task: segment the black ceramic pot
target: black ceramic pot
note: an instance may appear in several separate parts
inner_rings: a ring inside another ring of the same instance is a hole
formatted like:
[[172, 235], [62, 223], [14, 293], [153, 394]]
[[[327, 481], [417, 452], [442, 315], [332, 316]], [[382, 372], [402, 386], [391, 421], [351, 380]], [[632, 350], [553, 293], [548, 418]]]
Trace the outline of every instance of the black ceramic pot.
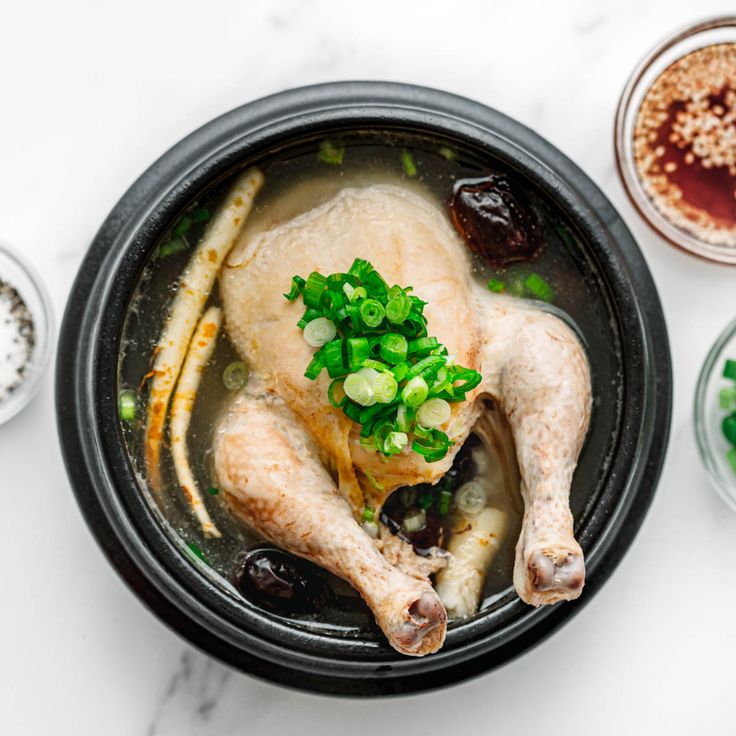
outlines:
[[[239, 669], [285, 685], [329, 693], [363, 695], [403, 693], [448, 685], [495, 667], [538, 643], [589, 601], [617, 565], [636, 532], [653, 495], [663, 461], [669, 429], [671, 398], [671, 369], [665, 325], [657, 293], [642, 256], [620, 217], [596, 186], [572, 162], [530, 130], [495, 111], [468, 100], [434, 90], [386, 83], [337, 83], [289, 91], [245, 105], [200, 128], [169, 151], [135, 182], [107, 218], [90, 248], [72, 290], [60, 336], [56, 390], [60, 437], [69, 477], [86, 520], [107, 557], [133, 590], [160, 618], [195, 645]], [[237, 601], [201, 574], [170, 541], [139, 490], [124, 448], [117, 415], [116, 365], [125, 310], [144, 263], [167, 224], [197, 193], [248, 160], [270, 150], [332, 131], [358, 128], [426, 132], [482, 151], [528, 180], [563, 212], [577, 232], [600, 289], [605, 290], [620, 347], [623, 400], [610, 443], [612, 450], [605, 472], [576, 520], [576, 533], [585, 551], [588, 577], [582, 598], [574, 602], [536, 609], [526, 606], [510, 591], [496, 605], [470, 621], [450, 628], [444, 648], [436, 655], [418, 659], [399, 656], [377, 636], [344, 638], [306, 632]]]

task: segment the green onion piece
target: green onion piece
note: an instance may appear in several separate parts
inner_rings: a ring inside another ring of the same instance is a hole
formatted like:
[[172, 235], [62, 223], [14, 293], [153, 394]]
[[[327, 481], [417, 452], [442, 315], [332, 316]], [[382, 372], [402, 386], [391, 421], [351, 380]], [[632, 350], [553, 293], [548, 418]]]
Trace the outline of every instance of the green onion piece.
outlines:
[[329, 139], [325, 139], [319, 142], [318, 159], [322, 162], [331, 165], [342, 165], [345, 153], [345, 148], [334, 143]]
[[348, 301], [352, 301], [353, 296], [355, 292], [356, 287], [351, 284], [346, 282], [343, 286], [343, 292], [348, 300]]
[[362, 284], [366, 291], [368, 296], [385, 301], [388, 293], [388, 285], [378, 272], [373, 269], [365, 278]]
[[487, 282], [487, 287], [491, 292], [498, 293], [502, 293], [506, 290], [506, 286], [504, 281], [492, 278]]
[[344, 381], [343, 379], [334, 379], [328, 388], [328, 399], [334, 408], [341, 408], [347, 401], [347, 397], [344, 391], [343, 385]]
[[379, 326], [383, 320], [385, 313], [384, 308], [378, 300], [374, 299], [365, 299], [360, 306], [360, 315], [362, 320], [366, 327], [371, 328], [375, 328]]
[[483, 484], [475, 480], [471, 480], [463, 484], [458, 490], [455, 495], [455, 505], [463, 514], [476, 515], [487, 505], [487, 491]]
[[[386, 308], [386, 317], [390, 323], [399, 324], [405, 321], [409, 315], [412, 307], [412, 302], [404, 290], [399, 289], [395, 295], [390, 295]], [[393, 287], [392, 291], [397, 287]]]
[[516, 274], [511, 276], [507, 282], [506, 291], [511, 296], [519, 298], [525, 296], [526, 292], [526, 289], [523, 276]]
[[374, 519], [374, 509], [366, 506], [363, 511], [362, 517], [363, 521], [372, 522]]
[[172, 232], [174, 238], [179, 238], [183, 236], [188, 232], [191, 227], [193, 223], [193, 219], [187, 215], [184, 215], [178, 223], [174, 228]]
[[371, 451], [375, 451], [376, 449], [375, 443], [372, 437], [364, 437], [360, 436], [359, 441], [360, 445], [366, 449]]
[[236, 361], [231, 363], [224, 369], [222, 377], [223, 383], [226, 388], [231, 391], [238, 390], [244, 386], [247, 381], [248, 375], [248, 370], [246, 364], [241, 361]]
[[429, 428], [435, 428], [444, 424], [450, 419], [451, 413], [451, 409], [448, 402], [440, 398], [430, 398], [421, 405], [417, 411], [417, 421], [423, 426]]
[[362, 366], [363, 362], [368, 359], [370, 352], [369, 342], [367, 338], [361, 337], [355, 337], [347, 339], [347, 353], [349, 369], [355, 371]]
[[389, 332], [382, 336], [380, 340], [380, 354], [383, 360], [392, 365], [395, 365], [406, 360], [408, 349], [408, 343], [405, 337], [398, 333], [393, 333]]
[[727, 387], [720, 389], [719, 396], [719, 402], [720, 408], [725, 410], [730, 409], [736, 405], [736, 388]]
[[439, 516], [444, 517], [449, 513], [452, 502], [452, 493], [449, 491], [444, 489], [440, 491], [437, 503], [437, 512]]
[[364, 280], [373, 269], [372, 264], [367, 260], [356, 257], [348, 271], [348, 273], [356, 277], [360, 280]]
[[455, 150], [447, 146], [440, 146], [438, 149], [438, 153], [444, 158], [448, 161], [454, 161], [458, 155]]
[[532, 273], [525, 279], [524, 284], [529, 291], [540, 300], [547, 302], [552, 302], [555, 297], [555, 293], [551, 286], [540, 276], [536, 273]]
[[351, 373], [346, 377], [343, 385], [343, 389], [348, 398], [360, 405], [365, 407], [374, 405], [376, 401], [373, 390], [369, 382], [365, 377], [355, 373]]
[[302, 317], [297, 324], [300, 329], [304, 329], [308, 323], [321, 316], [321, 312], [319, 310], [312, 308], [307, 308], [304, 313]]
[[404, 362], [397, 364], [392, 370], [393, 374], [397, 381], [402, 381], [406, 376], [410, 368], [409, 362], [404, 361]]
[[194, 557], [200, 560], [206, 564], [209, 564], [207, 559], [201, 549], [194, 543], [187, 544], [187, 548], [192, 555]]
[[722, 424], [722, 431], [727, 440], [732, 444], [736, 446], [736, 411], [724, 417]]
[[219, 493], [219, 489], [215, 487], [210, 487], [207, 489], [207, 493], [211, 495], [218, 495]]
[[[343, 406], [343, 411], [348, 418], [357, 423], [360, 423], [360, 419], [363, 409], [360, 405], [350, 401], [346, 401], [346, 402]], [[344, 391], [344, 385], [343, 388]]]
[[428, 395], [429, 390], [426, 381], [422, 377], [417, 375], [410, 379], [402, 389], [401, 396], [403, 403], [410, 407], [415, 408], [424, 402]]
[[426, 526], [426, 514], [424, 510], [417, 509], [406, 514], [402, 523], [402, 528], [404, 532], [411, 534], [419, 531]]
[[416, 376], [420, 375], [424, 377], [426, 381], [433, 381], [440, 369], [445, 365], [447, 358], [443, 356], [435, 355], [430, 355], [416, 362], [410, 369], [407, 374], [407, 378], [410, 379]]
[[363, 425], [363, 429], [362, 436], [370, 436], [373, 425], [379, 414], [384, 412], [388, 409], [392, 409], [383, 404], [376, 404], [361, 410], [358, 422], [359, 424]]
[[723, 377], [732, 380], [736, 381], [736, 360], [727, 359], [724, 366], [723, 373]]
[[422, 337], [409, 341], [408, 346], [408, 353], [412, 356], [420, 356], [427, 355], [440, 345], [437, 337]]
[[118, 402], [118, 406], [119, 416], [122, 421], [130, 422], [136, 420], [137, 408], [137, 401], [135, 392], [131, 390], [124, 390], [119, 393]]
[[195, 222], [201, 223], [210, 220], [210, 213], [207, 207], [200, 207], [192, 210], [192, 216]]
[[303, 299], [306, 306], [314, 308], [319, 307], [322, 294], [326, 287], [326, 277], [317, 272], [312, 272], [307, 279], [303, 291]]
[[426, 490], [420, 494], [418, 502], [418, 506], [424, 510], [429, 510], [434, 502], [434, 495], [432, 490]]
[[346, 303], [346, 298], [342, 291], [337, 291], [327, 288], [322, 294], [320, 298], [320, 307], [325, 315], [331, 318], [334, 318], [336, 314]]
[[410, 151], [404, 148], [401, 153], [401, 162], [403, 170], [408, 177], [413, 178], [417, 176], [417, 168], [413, 157]]
[[389, 455], [399, 454], [408, 444], [408, 436], [406, 433], [397, 431], [391, 431], [386, 436], [384, 442], [384, 454]]
[[361, 368], [370, 369], [380, 372], [391, 372], [391, 368], [383, 363], [379, 361], [368, 358], [361, 363]]
[[415, 411], [413, 408], [409, 407], [402, 403], [398, 406], [396, 418], [396, 425], [398, 430], [405, 433], [411, 432], [415, 416]]
[[385, 487], [377, 481], [370, 471], [366, 469], [363, 472], [368, 480], [374, 488], [380, 491], [385, 490]]
[[[454, 393], [461, 395], [461, 400], [464, 400], [464, 394], [478, 386], [482, 379], [481, 374], [477, 371], [470, 369], [460, 369], [452, 377]], [[457, 385], [458, 380], [463, 382]]]
[[288, 294], [284, 294], [285, 298], [291, 302], [295, 301], [301, 294], [303, 290], [306, 283], [304, 279], [297, 275], [292, 277], [291, 288]]
[[315, 354], [304, 373], [305, 377], [311, 380], [315, 380], [319, 375], [325, 366], [324, 359], [322, 352], [324, 348]]
[[429, 437], [425, 438], [415, 438], [412, 444], [412, 449], [424, 457], [426, 462], [435, 462], [443, 458], [446, 454], [449, 447], [449, 439], [447, 435], [439, 430], [434, 429]]
[[730, 466], [734, 473], [736, 473], [736, 446], [729, 449], [726, 455], [727, 460]]
[[335, 324], [330, 320], [324, 317], [318, 317], [307, 324], [304, 329], [303, 336], [308, 345], [312, 347], [321, 347], [335, 338], [337, 331]]
[[182, 238], [174, 238], [164, 243], [156, 250], [156, 258], [164, 258], [170, 256], [188, 249], [189, 245], [185, 238], [181, 237]]
[[398, 383], [391, 372], [382, 372], [376, 374], [371, 383], [375, 398], [378, 403], [388, 404], [394, 400], [398, 391]]
[[347, 374], [347, 368], [344, 361], [343, 350], [343, 339], [337, 339], [325, 344], [322, 349], [324, 363], [331, 378], [340, 378]]
[[359, 286], [354, 289], [351, 299], [351, 302], [354, 302], [360, 299], [366, 299], [368, 295], [366, 290], [363, 286]]

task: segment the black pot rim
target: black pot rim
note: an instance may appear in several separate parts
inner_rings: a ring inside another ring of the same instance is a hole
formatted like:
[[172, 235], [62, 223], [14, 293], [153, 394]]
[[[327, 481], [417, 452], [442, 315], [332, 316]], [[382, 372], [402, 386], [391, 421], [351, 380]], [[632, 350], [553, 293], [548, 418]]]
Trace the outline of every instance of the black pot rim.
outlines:
[[[369, 695], [404, 693], [448, 685], [494, 667], [523, 652], [566, 621], [589, 600], [619, 562], [638, 529], [653, 495], [665, 455], [670, 421], [672, 381], [666, 327], [654, 284], [639, 250], [621, 218], [591, 180], [566, 157], [533, 132], [501, 114], [472, 101], [435, 90], [393, 83], [343, 82], [290, 90], [240, 107], [198, 129], [161, 157], [135, 182], [106, 219], [89, 250], [71, 292], [60, 334], [56, 389], [58, 428], [67, 470], [84, 516], [107, 557], [133, 590], [160, 618], [197, 646], [240, 669], [289, 686], [336, 694]], [[631, 372], [616, 460], [609, 477], [619, 490], [615, 507], [589, 513], [578, 533], [586, 553], [588, 576], [584, 595], [576, 602], [532, 610], [511, 595], [490, 613], [450, 631], [445, 649], [424, 659], [403, 658], [378, 642], [336, 640], [295, 629], [260, 611], [245, 609], [192, 566], [173, 544], [138, 488], [123, 446], [116, 414], [116, 375], [119, 338], [127, 302], [145, 258], [169, 221], [202, 186], [217, 180], [257, 153], [317, 132], [356, 127], [426, 131], [485, 149], [528, 177], [567, 212], [587, 242], [595, 245], [594, 257], [609, 282], [622, 325], [626, 325], [625, 349]]]

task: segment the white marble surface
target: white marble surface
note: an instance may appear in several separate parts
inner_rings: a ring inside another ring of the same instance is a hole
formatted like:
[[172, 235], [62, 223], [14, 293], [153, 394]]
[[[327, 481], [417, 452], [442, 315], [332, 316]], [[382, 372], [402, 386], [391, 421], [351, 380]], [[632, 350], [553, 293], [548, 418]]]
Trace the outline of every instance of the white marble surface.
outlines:
[[528, 2], [299, 2], [166, 2], [69, 0], [65, 2], [5, 3], [0, 9], [0, 237], [25, 252], [44, 274], [59, 317], [81, 257], [106, 213], [133, 179], [157, 156], [186, 133], [220, 113], [258, 96], [300, 84], [348, 78], [390, 79], [436, 86], [478, 99], [532, 126], [577, 161], [613, 200], [639, 240], [660, 291], [670, 327], [676, 385], [671, 447], [656, 501], [633, 548], [600, 594], [569, 624], [541, 646], [498, 671], [444, 692], [377, 703], [329, 699], [286, 691], [239, 674], [197, 652], [159, 623], [127, 590], [100, 554], [76, 507], [62, 465], [54, 424], [51, 373], [39, 396], [23, 414], [0, 430], [0, 478], [3, 575], [0, 587], [0, 733], [10, 736], [43, 734], [178, 735], [373, 733], [388, 726], [395, 733], [492, 731], [501, 734], [733, 733], [733, 692], [736, 651], [736, 576], [733, 565], [736, 517], [714, 496], [699, 465], [690, 422], [695, 377], [707, 348], [735, 311], [736, 272], [703, 263], [672, 250], [646, 229], [626, 201], [612, 160], [612, 119], [618, 95], [634, 63], [662, 34], [694, 17], [726, 12], [730, 4], [703, 0]]

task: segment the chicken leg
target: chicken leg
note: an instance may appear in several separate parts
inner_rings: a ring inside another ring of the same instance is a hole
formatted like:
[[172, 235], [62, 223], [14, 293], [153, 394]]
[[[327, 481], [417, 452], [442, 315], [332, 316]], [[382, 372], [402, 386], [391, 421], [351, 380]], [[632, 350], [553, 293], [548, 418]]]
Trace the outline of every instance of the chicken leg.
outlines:
[[484, 388], [497, 399], [509, 422], [516, 446], [525, 511], [516, 551], [514, 585], [521, 599], [534, 606], [578, 598], [584, 584], [585, 570], [582, 551], [573, 533], [573, 519], [569, 504], [569, 494], [574, 470], [589, 423], [591, 400], [590, 374], [587, 359], [575, 334], [560, 318], [508, 297], [489, 298], [483, 293], [480, 308], [491, 334], [484, 345], [484, 365], [488, 366]]
[[443, 644], [446, 628], [446, 611], [429, 582], [405, 574], [386, 560], [355, 520], [351, 510], [318, 458], [316, 445], [286, 405], [280, 400], [267, 395], [256, 397], [251, 394], [239, 398], [229, 410], [215, 441], [215, 466], [219, 482], [233, 511], [265, 538], [285, 549], [318, 564], [351, 584], [363, 597], [392, 646], [403, 654], [420, 656], [437, 651]]

